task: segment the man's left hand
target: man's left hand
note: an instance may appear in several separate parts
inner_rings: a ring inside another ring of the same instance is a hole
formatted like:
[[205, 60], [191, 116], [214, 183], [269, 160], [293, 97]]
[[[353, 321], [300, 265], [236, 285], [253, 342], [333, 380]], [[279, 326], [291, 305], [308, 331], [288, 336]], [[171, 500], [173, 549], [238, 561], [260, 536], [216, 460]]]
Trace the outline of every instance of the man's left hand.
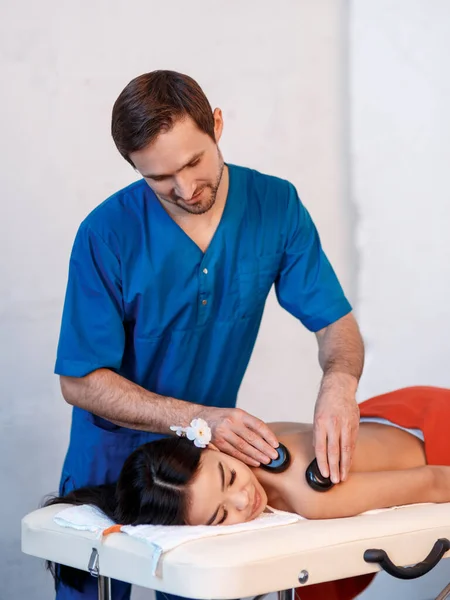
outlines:
[[331, 372], [324, 376], [315, 409], [313, 430], [314, 436], [313, 442], [318, 465], [320, 471], [324, 477], [331, 477], [332, 483], [338, 483], [346, 479], [349, 471], [356, 442], [359, 426], [359, 408], [355, 397], [357, 386], [357, 379], [351, 375], [345, 373]]

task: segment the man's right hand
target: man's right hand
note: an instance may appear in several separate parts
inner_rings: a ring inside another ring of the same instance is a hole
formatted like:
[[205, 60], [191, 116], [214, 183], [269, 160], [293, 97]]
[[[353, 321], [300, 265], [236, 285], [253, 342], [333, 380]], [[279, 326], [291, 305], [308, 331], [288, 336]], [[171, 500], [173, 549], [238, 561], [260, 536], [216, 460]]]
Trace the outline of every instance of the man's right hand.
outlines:
[[205, 419], [211, 429], [212, 435], [211, 441], [219, 450], [240, 460], [250, 466], [257, 467], [262, 463], [267, 464], [272, 459], [276, 459], [278, 455], [275, 449], [279, 444], [275, 435], [263, 421], [238, 408], [227, 408], [205, 407], [194, 417]]

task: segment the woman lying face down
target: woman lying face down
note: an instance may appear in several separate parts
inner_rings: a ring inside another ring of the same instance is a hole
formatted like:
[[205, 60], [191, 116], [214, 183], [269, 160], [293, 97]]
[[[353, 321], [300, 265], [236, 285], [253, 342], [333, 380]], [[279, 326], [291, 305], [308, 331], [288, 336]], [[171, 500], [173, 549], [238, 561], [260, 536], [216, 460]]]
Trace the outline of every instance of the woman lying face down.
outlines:
[[[223, 526], [246, 522], [257, 518], [268, 506], [300, 514], [309, 519], [348, 517], [372, 509], [422, 502], [450, 502], [450, 439], [448, 433], [450, 418], [450, 390], [435, 388], [416, 387], [399, 390], [368, 400], [360, 405], [362, 415], [388, 418], [392, 425], [369, 422], [361, 422], [349, 478], [322, 494], [311, 489], [306, 481], [305, 472], [314, 457], [312, 425], [289, 423], [273, 423], [271, 427], [280, 442], [288, 448], [291, 458], [288, 468], [282, 473], [269, 472], [261, 468], [252, 468], [210, 446], [202, 449], [186, 438], [172, 437], [145, 444], [134, 451], [125, 462], [117, 483], [76, 489], [64, 497], [54, 498], [46, 504], [91, 504], [97, 506], [116, 522], [122, 524], [203, 525]], [[81, 591], [89, 574], [61, 565], [53, 570], [56, 587], [62, 582]], [[396, 427], [392, 423], [422, 429], [424, 441], [412, 433]]]
[[65, 496], [51, 499], [46, 505], [61, 503], [70, 504], [91, 504], [97, 506], [113, 520], [120, 524], [201, 525], [235, 524], [253, 520], [263, 512], [267, 503], [267, 496], [253, 469], [236, 459], [217, 450], [211, 445], [206, 448], [199, 448], [186, 438], [167, 438], [144, 444], [137, 449], [126, 459], [117, 483], [76, 489]]
[[311, 426], [291, 423], [278, 423], [270, 425], [278, 438], [289, 450], [292, 462], [284, 473], [274, 473], [258, 468], [250, 468], [241, 462], [214, 449], [206, 449], [202, 452], [199, 467], [189, 486], [186, 517], [189, 524], [227, 525], [249, 521], [260, 515], [267, 506], [296, 513], [310, 519], [336, 518], [353, 516], [369, 510], [420, 502], [450, 502], [450, 466], [427, 465], [423, 441], [410, 433], [392, 426], [369, 422], [360, 423], [360, 429], [351, 470], [347, 481], [340, 483], [324, 493], [319, 493], [311, 488], [306, 481], [305, 472], [314, 457]]
[[300, 514], [309, 519], [346, 517], [356, 515], [367, 510], [420, 502], [450, 502], [450, 466], [427, 466], [423, 442], [412, 434], [392, 426], [375, 423], [361, 423], [351, 470], [347, 481], [338, 484], [324, 494], [311, 489], [306, 482], [305, 471], [314, 456], [312, 441], [312, 426], [304, 424], [276, 423], [270, 425], [280, 441], [288, 448], [291, 455], [291, 464], [285, 472], [276, 474], [257, 468], [251, 468], [240, 461], [221, 452], [210, 445], [204, 449], [198, 448], [186, 438], [168, 438], [145, 444], [133, 452], [126, 461], [117, 484], [75, 490], [63, 498], [53, 499], [51, 503], [95, 504], [119, 524], [214, 525], [230, 525], [250, 521], [258, 517], [268, 506]]

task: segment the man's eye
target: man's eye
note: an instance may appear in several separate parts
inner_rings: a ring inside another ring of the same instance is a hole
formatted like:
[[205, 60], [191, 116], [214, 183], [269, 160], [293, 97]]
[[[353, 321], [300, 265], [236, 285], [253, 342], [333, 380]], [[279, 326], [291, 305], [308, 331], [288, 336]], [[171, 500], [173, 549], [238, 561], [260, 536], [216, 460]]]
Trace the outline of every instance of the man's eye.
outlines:
[[229, 484], [229, 486], [232, 486], [236, 478], [236, 472], [235, 470], [231, 470], [231, 476]]
[[200, 157], [199, 159], [197, 159], [189, 164], [189, 167], [194, 167], [198, 165], [200, 161]]

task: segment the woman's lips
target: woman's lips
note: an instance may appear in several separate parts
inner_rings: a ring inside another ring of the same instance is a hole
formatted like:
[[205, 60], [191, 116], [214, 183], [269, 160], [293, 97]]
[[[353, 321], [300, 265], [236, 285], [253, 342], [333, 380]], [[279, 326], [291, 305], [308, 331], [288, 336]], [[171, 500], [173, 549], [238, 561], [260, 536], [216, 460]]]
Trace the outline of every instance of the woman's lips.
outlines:
[[261, 497], [258, 491], [256, 489], [255, 491], [254, 501], [253, 504], [251, 518], [254, 518], [259, 508], [261, 500]]

